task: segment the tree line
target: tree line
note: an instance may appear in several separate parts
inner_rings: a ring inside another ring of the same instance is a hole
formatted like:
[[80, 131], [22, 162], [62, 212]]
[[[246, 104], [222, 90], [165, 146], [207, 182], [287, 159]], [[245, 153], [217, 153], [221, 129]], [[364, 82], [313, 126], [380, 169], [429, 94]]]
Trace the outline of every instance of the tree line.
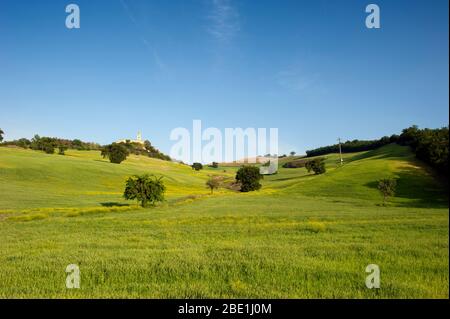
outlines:
[[[129, 141], [122, 143], [114, 143], [103, 146], [97, 143], [89, 142], [85, 142], [78, 139], [73, 140], [51, 137], [41, 137], [36, 134], [31, 140], [24, 138], [8, 141], [1, 144], [3, 146], [15, 146], [27, 149], [42, 151], [48, 154], [54, 154], [57, 149], [59, 154], [64, 155], [67, 149], [84, 150], [96, 150], [101, 151], [102, 156], [110, 158], [112, 163], [119, 163], [126, 159], [129, 154], [142, 155], [163, 160], [170, 161], [171, 158], [158, 150], [147, 140], [142, 144]], [[0, 142], [4, 141], [3, 140], [4, 131], [0, 129]]]
[[448, 178], [448, 173], [449, 163], [448, 159], [449, 151], [449, 128], [447, 127], [436, 129], [420, 129], [415, 125], [403, 130], [397, 142], [399, 144], [409, 146], [415, 154], [417, 158], [425, 162]]
[[[426, 128], [421, 130], [415, 125], [405, 129], [403, 129], [400, 135], [385, 136], [377, 140], [359, 140], [347, 141], [341, 144], [341, 149], [343, 153], [347, 153], [372, 150], [391, 143], [396, 143], [405, 146], [409, 146], [415, 154], [417, 158], [423, 161], [448, 178], [448, 164], [449, 142], [449, 127], [433, 129]], [[339, 152], [339, 143], [334, 145], [326, 146], [306, 151], [307, 157], [319, 156], [331, 153], [335, 153]]]
[[68, 149], [87, 150], [100, 150], [101, 146], [99, 144], [91, 142], [84, 142], [78, 139], [71, 140], [52, 137], [41, 137], [36, 134], [31, 140], [24, 138], [19, 139], [10, 141], [5, 141], [2, 145], [6, 146], [10, 145], [28, 149], [38, 150], [43, 151], [49, 154], [53, 154], [55, 151], [55, 149], [59, 149], [59, 154], [64, 154], [64, 151]]
[[[399, 136], [395, 134], [389, 137], [387, 136], [377, 140], [359, 140], [347, 141], [341, 144], [341, 149], [343, 153], [348, 153], [364, 151], [372, 150], [391, 143], [396, 143], [399, 137]], [[329, 154], [332, 153], [339, 153], [339, 144], [332, 145], [321, 147], [311, 150], [306, 151], [307, 157], [311, 157]]]

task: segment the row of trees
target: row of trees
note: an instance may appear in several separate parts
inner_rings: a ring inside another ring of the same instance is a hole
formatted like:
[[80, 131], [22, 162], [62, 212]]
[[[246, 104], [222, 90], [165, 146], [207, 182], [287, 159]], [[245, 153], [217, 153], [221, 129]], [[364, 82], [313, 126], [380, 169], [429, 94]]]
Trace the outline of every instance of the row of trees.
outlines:
[[448, 157], [449, 153], [449, 128], [447, 127], [436, 129], [419, 129], [416, 125], [403, 130], [398, 140], [398, 144], [410, 146], [416, 157], [428, 164], [434, 168], [443, 175], [448, 178], [449, 166], [449, 161]]
[[[378, 140], [359, 140], [347, 141], [341, 144], [341, 149], [343, 153], [359, 152], [362, 151], [372, 150], [388, 144], [398, 142], [399, 136], [395, 134], [389, 137], [385, 136]], [[332, 153], [339, 153], [339, 144], [333, 144], [335, 145], [326, 146], [306, 151], [307, 157], [311, 157], [329, 154]]]
[[[78, 139], [71, 140], [67, 139], [56, 138], [50, 137], [41, 137], [36, 134], [31, 140], [23, 138], [17, 140], [7, 141], [1, 145], [9, 146], [7, 145], [17, 146], [23, 148], [43, 151], [49, 154], [55, 153], [55, 150], [58, 149], [60, 154], [64, 154], [65, 150], [69, 149], [86, 150], [96, 150], [100, 149], [100, 145], [96, 143], [88, 142], [84, 142]], [[0, 141], [4, 138], [2, 137]]]
[[[423, 161], [431, 166], [444, 176], [448, 178], [449, 166], [448, 158], [449, 150], [449, 127], [445, 127], [436, 129], [420, 129], [415, 125], [408, 128], [404, 129], [400, 135], [385, 136], [378, 140], [371, 140], [367, 141], [359, 140], [347, 141], [341, 144], [342, 153], [345, 153], [372, 150], [391, 143], [396, 143], [402, 145], [410, 146], [417, 158]], [[333, 145], [327, 146], [307, 151], [307, 157], [319, 156], [331, 153], [335, 153], [339, 152], [339, 143]]]
[[[52, 155], [57, 148], [59, 154], [63, 155], [67, 149], [86, 150], [100, 150], [103, 157], [109, 157], [112, 163], [119, 163], [126, 159], [129, 154], [143, 155], [154, 158], [170, 161], [170, 157], [164, 154], [151, 145], [150, 141], [146, 140], [143, 144], [128, 142], [119, 144], [115, 143], [103, 146], [97, 143], [88, 142], [84, 142], [78, 139], [73, 140], [49, 137], [40, 137], [39, 135], [35, 135], [31, 140], [23, 138], [2, 143], [2, 145], [6, 146], [10, 145], [42, 151]], [[4, 132], [0, 129], [0, 142], [3, 141]]]

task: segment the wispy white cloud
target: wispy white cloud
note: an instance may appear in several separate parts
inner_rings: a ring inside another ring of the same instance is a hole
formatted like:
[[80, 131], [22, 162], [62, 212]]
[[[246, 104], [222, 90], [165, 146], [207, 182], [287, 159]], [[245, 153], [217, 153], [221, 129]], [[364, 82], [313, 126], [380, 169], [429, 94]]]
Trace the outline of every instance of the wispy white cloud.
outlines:
[[124, 0], [119, 0], [121, 4], [124, 9], [125, 12], [132, 22], [137, 26], [137, 21], [134, 16], [134, 15], [130, 9], [126, 1]]
[[208, 17], [210, 23], [207, 29], [210, 34], [219, 42], [225, 44], [230, 42], [234, 38], [236, 34], [240, 29], [239, 17], [239, 13], [237, 9], [233, 4], [231, 0], [212, 0], [212, 7], [211, 12]]
[[165, 64], [155, 48], [155, 46], [150, 43], [146, 38], [145, 36], [145, 32], [143, 32], [143, 28], [140, 26], [136, 17], [128, 4], [126, 0], [120, 0], [120, 2], [126, 14], [139, 32], [140, 36], [141, 39], [143, 44], [146, 48], [152, 55], [152, 57], [153, 61], [160, 71], [166, 72], [167, 70], [167, 65]]
[[319, 73], [312, 73], [314, 74], [303, 72], [298, 68], [294, 67], [289, 69], [283, 70], [279, 72], [275, 75], [275, 80], [280, 86], [292, 91], [296, 92], [300, 92], [304, 91], [314, 85], [318, 81], [319, 77]]

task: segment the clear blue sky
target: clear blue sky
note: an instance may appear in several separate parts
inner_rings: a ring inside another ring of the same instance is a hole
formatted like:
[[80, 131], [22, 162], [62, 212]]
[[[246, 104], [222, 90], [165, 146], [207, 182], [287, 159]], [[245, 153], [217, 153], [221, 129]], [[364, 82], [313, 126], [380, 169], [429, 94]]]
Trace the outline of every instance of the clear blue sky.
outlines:
[[[168, 153], [173, 142], [169, 140], [170, 131], [177, 127], [191, 128], [193, 119], [201, 119], [204, 127], [279, 127], [281, 153], [295, 150], [300, 153], [308, 149], [334, 143], [339, 136], [345, 139], [370, 139], [392, 134], [414, 123], [422, 127], [439, 127], [448, 125], [449, 78], [448, 1], [378, 0], [281, 1], [195, 0], [146, 1], [142, 0], [60, 0], [44, 1], [0, 0], [0, 127], [5, 131], [7, 140], [35, 135], [75, 138], [106, 144], [120, 138], [133, 138], [138, 130], [157, 147]], [[70, 30], [65, 27], [65, 7], [70, 3], [79, 4], [81, 11], [81, 30]], [[367, 29], [365, 25], [365, 5], [375, 3], [381, 7], [381, 30]]]

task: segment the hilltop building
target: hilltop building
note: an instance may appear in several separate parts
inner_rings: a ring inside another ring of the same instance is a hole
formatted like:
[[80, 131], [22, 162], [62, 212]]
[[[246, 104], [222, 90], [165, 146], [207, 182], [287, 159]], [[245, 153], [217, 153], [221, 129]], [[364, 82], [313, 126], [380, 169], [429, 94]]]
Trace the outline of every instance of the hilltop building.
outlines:
[[142, 139], [142, 135], [140, 131], [139, 131], [135, 140], [129, 139], [124, 139], [116, 141], [116, 143], [134, 143], [144, 145], [144, 141]]

